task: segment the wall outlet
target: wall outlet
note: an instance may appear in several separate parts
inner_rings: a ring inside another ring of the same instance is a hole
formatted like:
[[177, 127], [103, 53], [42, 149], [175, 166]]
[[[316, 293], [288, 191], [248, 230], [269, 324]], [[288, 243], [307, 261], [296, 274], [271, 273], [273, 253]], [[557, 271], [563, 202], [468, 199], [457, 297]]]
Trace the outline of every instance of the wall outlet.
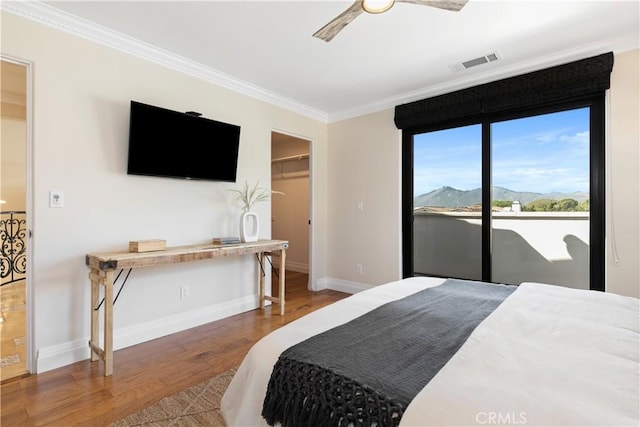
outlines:
[[180, 300], [188, 298], [190, 295], [190, 288], [187, 286], [182, 286], [184, 287], [180, 287]]
[[363, 265], [359, 263], [356, 266], [356, 270], [357, 274], [363, 274]]
[[52, 208], [59, 208], [64, 207], [64, 193], [61, 191], [50, 190], [49, 195], [49, 207]]

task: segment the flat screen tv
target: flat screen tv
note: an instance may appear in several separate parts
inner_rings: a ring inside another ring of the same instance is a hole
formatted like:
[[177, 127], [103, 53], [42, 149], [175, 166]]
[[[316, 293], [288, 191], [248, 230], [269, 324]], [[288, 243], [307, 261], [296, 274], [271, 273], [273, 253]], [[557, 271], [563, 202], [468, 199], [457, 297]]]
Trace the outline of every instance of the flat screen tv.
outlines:
[[140, 175], [203, 180], [236, 182], [240, 130], [239, 126], [200, 117], [197, 113], [183, 113], [131, 100], [130, 113], [128, 161], [127, 173], [131, 175]]

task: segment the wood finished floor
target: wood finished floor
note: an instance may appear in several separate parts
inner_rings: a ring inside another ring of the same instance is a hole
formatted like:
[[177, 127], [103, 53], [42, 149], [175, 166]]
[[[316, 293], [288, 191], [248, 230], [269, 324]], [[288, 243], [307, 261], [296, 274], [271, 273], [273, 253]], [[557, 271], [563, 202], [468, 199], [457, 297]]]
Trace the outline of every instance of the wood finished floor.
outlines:
[[286, 315], [279, 317], [277, 309], [254, 310], [151, 341], [116, 351], [114, 355], [114, 374], [105, 378], [103, 362], [82, 361], [65, 367], [5, 383], [1, 387], [1, 426], [103, 426], [144, 408], [161, 399], [239, 365], [250, 347], [258, 340], [270, 332], [314, 310], [348, 296], [348, 294], [330, 290], [311, 292], [307, 290], [307, 274], [286, 272]]

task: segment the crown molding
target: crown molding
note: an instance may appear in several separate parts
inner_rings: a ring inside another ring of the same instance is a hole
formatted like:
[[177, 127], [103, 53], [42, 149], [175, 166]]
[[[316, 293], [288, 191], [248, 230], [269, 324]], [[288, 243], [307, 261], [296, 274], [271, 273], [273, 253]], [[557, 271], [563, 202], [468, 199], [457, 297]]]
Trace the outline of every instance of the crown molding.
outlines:
[[10, 2], [2, 1], [0, 5], [1, 10], [54, 28], [157, 64], [256, 99], [321, 122], [327, 123], [328, 115], [324, 112], [269, 91], [265, 89], [167, 51], [86, 20], [72, 15], [38, 1]]
[[485, 71], [423, 88], [350, 109], [334, 113], [330, 113], [328, 117], [328, 123], [349, 119], [395, 107], [399, 105], [416, 101], [507, 78], [571, 62], [611, 51], [617, 53], [639, 48], [640, 43], [636, 38], [623, 37], [614, 39], [604, 40], [534, 59], [520, 62], [509, 66], [502, 66], [498, 63], [488, 63]]

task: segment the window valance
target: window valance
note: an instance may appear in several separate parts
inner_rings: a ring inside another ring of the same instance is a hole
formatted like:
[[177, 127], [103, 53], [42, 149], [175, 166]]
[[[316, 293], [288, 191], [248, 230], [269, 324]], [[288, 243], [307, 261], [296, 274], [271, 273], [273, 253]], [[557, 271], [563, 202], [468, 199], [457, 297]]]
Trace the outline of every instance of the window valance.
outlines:
[[431, 125], [445, 121], [522, 108], [540, 106], [577, 98], [601, 94], [610, 87], [610, 76], [613, 66], [613, 53], [609, 52], [597, 56], [469, 88], [397, 106], [396, 105], [394, 121], [398, 129], [406, 129]]

